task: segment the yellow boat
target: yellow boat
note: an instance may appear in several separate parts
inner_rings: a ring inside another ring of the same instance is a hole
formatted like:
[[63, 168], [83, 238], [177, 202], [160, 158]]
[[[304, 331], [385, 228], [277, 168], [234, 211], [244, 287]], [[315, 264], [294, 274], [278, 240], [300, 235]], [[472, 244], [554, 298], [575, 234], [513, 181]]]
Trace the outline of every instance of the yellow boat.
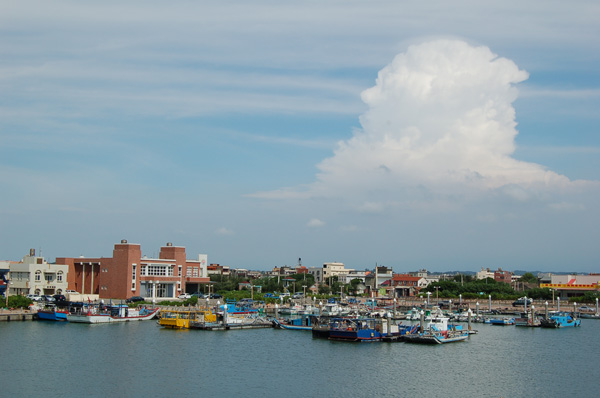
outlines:
[[190, 327], [190, 323], [211, 323], [216, 322], [216, 315], [209, 310], [163, 310], [161, 313], [161, 317], [159, 321], [159, 325], [169, 328], [180, 329], [187, 329]]

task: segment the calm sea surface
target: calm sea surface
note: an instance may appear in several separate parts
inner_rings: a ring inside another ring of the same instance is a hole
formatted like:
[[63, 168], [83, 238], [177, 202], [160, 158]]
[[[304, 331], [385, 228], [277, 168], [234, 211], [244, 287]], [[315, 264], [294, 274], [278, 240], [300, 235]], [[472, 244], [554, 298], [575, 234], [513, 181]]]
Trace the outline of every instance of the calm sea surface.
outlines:
[[259, 397], [525, 397], [597, 397], [600, 377], [600, 321], [583, 319], [581, 328], [558, 330], [474, 324], [479, 333], [466, 342], [432, 346], [414, 345], [402, 343], [350, 343], [313, 339], [310, 332], [263, 329], [212, 332], [191, 330], [181, 331], [161, 329], [155, 321], [100, 325], [89, 325], [47, 322], [0, 322], [0, 397], [227, 397], [236, 396]]

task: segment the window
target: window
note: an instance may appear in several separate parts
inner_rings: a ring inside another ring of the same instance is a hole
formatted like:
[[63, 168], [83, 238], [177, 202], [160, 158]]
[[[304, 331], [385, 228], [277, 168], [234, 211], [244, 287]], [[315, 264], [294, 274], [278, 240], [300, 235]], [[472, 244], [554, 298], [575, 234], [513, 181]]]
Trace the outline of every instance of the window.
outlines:
[[146, 272], [146, 265], [141, 265], [140, 271], [140, 275], [142, 276], [146, 276], [147, 275]]
[[131, 290], [136, 290], [136, 272], [137, 268], [136, 264], [132, 264], [132, 277]]
[[53, 279], [53, 274], [47, 274], [46, 272], [45, 277], [46, 283], [49, 284], [53, 282], [54, 278]]
[[35, 273], [35, 280], [36, 282], [40, 282], [41, 280], [41, 271], [39, 270], [38, 269]]
[[60, 270], [57, 274], [57, 282], [60, 283], [63, 281], [63, 272], [61, 271]]
[[193, 276], [196, 277], [198, 276], [198, 269], [197, 267], [193, 267]]
[[182, 276], [182, 265], [179, 265], [178, 268], [178, 276]]
[[186, 271], [186, 275], [189, 277], [191, 277], [192, 273], [192, 271], [190, 267], [188, 267]]
[[174, 267], [170, 264], [149, 264], [147, 267], [147, 274], [145, 275], [152, 276], [173, 276], [174, 271], [173, 270]]

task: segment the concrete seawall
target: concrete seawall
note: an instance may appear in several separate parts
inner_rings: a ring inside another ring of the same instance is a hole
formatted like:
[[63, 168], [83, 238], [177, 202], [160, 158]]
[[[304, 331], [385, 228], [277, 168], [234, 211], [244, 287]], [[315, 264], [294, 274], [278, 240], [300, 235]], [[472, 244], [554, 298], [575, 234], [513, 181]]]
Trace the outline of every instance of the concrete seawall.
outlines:
[[2, 309], [0, 312], [0, 321], [29, 321], [34, 320], [37, 316], [37, 312], [32, 312], [28, 310], [10, 310]]

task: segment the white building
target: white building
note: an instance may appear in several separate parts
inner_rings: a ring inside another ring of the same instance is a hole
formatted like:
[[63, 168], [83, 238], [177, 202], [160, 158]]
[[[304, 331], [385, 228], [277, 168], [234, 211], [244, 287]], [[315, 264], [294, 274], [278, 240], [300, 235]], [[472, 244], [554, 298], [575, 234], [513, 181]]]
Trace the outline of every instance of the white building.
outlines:
[[356, 279], [360, 279], [364, 284], [366, 280], [366, 276], [367, 272], [365, 271], [351, 271], [344, 275], [344, 280], [340, 282], [342, 282], [345, 284], [350, 284], [352, 280]]
[[22, 262], [10, 263], [10, 295], [25, 295], [30, 294], [45, 295], [64, 294], [68, 287], [67, 280], [68, 265], [56, 264], [50, 264], [42, 257], [35, 256], [35, 250], [31, 248], [29, 256], [24, 256]]
[[489, 278], [495, 279], [494, 278], [494, 272], [492, 271], [488, 268], [487, 269], [482, 267], [481, 270], [482, 271], [477, 272], [476, 277], [477, 280], [483, 280]]
[[322, 268], [323, 274], [322, 276], [325, 283], [329, 284], [336, 281], [344, 282], [346, 275], [356, 270], [352, 269], [345, 269], [344, 263], [333, 262], [328, 263], [324, 263]]

